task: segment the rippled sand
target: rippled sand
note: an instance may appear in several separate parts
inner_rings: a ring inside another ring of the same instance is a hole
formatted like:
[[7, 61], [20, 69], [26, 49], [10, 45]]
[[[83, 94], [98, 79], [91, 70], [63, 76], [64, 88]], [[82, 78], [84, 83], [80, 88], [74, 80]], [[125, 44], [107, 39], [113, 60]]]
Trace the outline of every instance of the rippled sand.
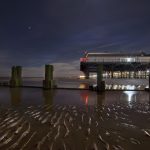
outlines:
[[53, 105], [40, 105], [38, 106], [30, 106], [26, 108], [20, 108], [16, 110], [16, 108], [8, 108], [0, 107], [0, 149], [5, 150], [13, 149], [18, 150], [34, 150], [32, 149], [41, 150], [106, 150], [145, 150], [150, 148], [150, 110], [144, 111], [141, 106], [139, 106], [132, 108], [126, 107], [119, 105], [111, 105], [108, 107], [104, 106], [90, 107], [86, 107], [82, 106], [80, 107], [68, 105], [69, 106]]

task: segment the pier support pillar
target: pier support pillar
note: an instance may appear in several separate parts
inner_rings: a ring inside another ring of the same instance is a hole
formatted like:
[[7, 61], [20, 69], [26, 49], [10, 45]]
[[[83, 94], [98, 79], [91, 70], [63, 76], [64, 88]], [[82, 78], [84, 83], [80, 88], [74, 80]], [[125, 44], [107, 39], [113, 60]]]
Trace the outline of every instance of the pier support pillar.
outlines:
[[125, 74], [126, 77], [124, 78], [128, 78], [127, 70]]
[[133, 75], [134, 80], [136, 77], [136, 72], [134, 70]]
[[150, 73], [148, 77], [149, 81], [149, 92], [150, 90]]
[[53, 70], [54, 70], [52, 65], [45, 65], [45, 80], [43, 80], [43, 88], [46, 89], [52, 89], [54, 86], [53, 74]]
[[22, 67], [20, 66], [13, 66], [12, 69], [11, 77], [10, 82], [10, 87], [18, 87], [22, 86]]
[[103, 65], [99, 65], [97, 69], [97, 91], [100, 92], [104, 92], [105, 90], [105, 81], [103, 81]]
[[122, 74], [123, 75], [121, 70], [120, 74], [120, 78], [122, 78]]
[[137, 72], [136, 70], [135, 74], [135, 78], [137, 78], [138, 77]]
[[145, 80], [147, 77], [147, 72], [145, 70]]
[[131, 71], [129, 71], [129, 78], [131, 78]]
[[113, 71], [111, 71], [111, 78], [113, 78]]
[[89, 79], [89, 72], [88, 71], [84, 73], [85, 75], [85, 79]]

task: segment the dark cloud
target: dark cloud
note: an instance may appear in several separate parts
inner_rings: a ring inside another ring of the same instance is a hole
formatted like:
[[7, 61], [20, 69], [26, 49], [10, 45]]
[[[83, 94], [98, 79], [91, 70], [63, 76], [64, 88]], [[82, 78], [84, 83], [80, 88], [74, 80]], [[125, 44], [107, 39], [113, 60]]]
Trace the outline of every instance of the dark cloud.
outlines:
[[12, 0], [0, 0], [0, 54], [2, 58], [0, 62], [2, 66], [10, 66], [13, 64], [20, 64], [29, 67], [37, 67], [47, 63], [67, 63], [78, 60], [81, 57], [84, 50], [99, 52], [104, 51], [142, 51], [149, 52], [150, 47], [149, 43], [150, 35], [150, 11], [149, 6], [150, 2], [147, 0], [96, 0]]

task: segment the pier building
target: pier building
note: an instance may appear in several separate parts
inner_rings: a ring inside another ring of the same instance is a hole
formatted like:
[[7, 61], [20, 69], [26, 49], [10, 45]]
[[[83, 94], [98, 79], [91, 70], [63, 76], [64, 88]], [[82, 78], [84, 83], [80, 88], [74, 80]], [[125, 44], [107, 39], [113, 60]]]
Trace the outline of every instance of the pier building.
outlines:
[[98, 65], [102, 64], [103, 66], [103, 78], [148, 78], [150, 71], [150, 54], [147, 54], [142, 52], [140, 53], [85, 53], [83, 57], [81, 58], [80, 59], [80, 71], [84, 72], [86, 78], [89, 78], [90, 73], [97, 73], [97, 69]]

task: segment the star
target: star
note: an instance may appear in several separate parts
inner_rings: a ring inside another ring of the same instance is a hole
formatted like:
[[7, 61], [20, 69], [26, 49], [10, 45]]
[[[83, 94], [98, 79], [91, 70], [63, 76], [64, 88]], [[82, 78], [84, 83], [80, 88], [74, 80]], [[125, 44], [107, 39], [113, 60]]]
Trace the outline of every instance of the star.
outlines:
[[33, 28], [30, 26], [28, 26], [27, 29], [30, 30]]

